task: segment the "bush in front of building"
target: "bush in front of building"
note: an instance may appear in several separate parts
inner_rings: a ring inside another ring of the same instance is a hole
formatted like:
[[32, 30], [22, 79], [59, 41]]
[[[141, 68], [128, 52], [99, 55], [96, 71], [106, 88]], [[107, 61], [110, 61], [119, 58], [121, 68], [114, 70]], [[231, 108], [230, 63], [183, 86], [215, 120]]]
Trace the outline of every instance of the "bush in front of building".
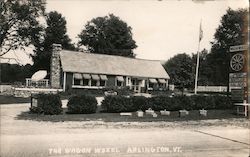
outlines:
[[190, 97], [193, 99], [194, 103], [195, 104], [193, 109], [208, 109], [206, 110], [213, 109], [232, 109], [234, 107], [232, 102], [230, 98], [226, 96], [220, 95], [212, 95], [208, 96], [200, 95], [195, 95]]
[[31, 112], [36, 113], [42, 113], [46, 115], [56, 115], [61, 113], [62, 111], [62, 105], [60, 97], [58, 94], [38, 94], [33, 96], [37, 99], [37, 106], [32, 106], [30, 109]]
[[191, 97], [194, 102], [194, 106], [193, 109], [215, 109], [215, 106], [214, 97], [212, 96], [196, 95], [195, 95], [191, 96]]
[[149, 107], [150, 105], [152, 109], [156, 111], [165, 110], [171, 111], [175, 111], [179, 110], [184, 109], [190, 110], [193, 106], [193, 102], [191, 98], [186, 96], [178, 96], [174, 97], [162, 96], [157, 96], [148, 99]]
[[230, 98], [226, 96], [220, 95], [217, 95], [213, 96], [213, 97], [215, 105], [215, 109], [230, 109], [234, 108], [234, 106]]
[[197, 109], [195, 105], [195, 103], [193, 99], [191, 98], [193, 97], [182, 95], [184, 96], [175, 96], [171, 99], [175, 99], [171, 102], [175, 102], [172, 104], [175, 104], [175, 106], [174, 110], [179, 110], [183, 109], [188, 110], [193, 110]]
[[[148, 98], [148, 104], [149, 104], [148, 106], [154, 110], [156, 111], [165, 110], [163, 109], [170, 110], [174, 110], [176, 105], [174, 103], [173, 99], [169, 97], [165, 96], [158, 96], [154, 97]], [[146, 109], [148, 109], [147, 107]]]
[[137, 110], [137, 107], [133, 105], [132, 99], [128, 97], [118, 96], [108, 96], [102, 101], [102, 105], [101, 105], [104, 112], [118, 113], [121, 112], [132, 112]]
[[97, 108], [97, 99], [96, 101], [95, 97], [86, 95], [75, 95], [70, 97], [67, 105], [68, 109], [68, 112], [66, 113], [77, 114], [88, 114], [95, 113]]
[[130, 87], [121, 87], [123, 88], [116, 87], [112, 86], [114, 87], [106, 87], [104, 91], [105, 92], [106, 91], [107, 92], [108, 91], [115, 92], [118, 94], [116, 95], [123, 96], [129, 96], [133, 94], [133, 91], [128, 88]]
[[152, 105], [148, 103], [148, 98], [141, 96], [133, 96], [135, 97], [131, 97], [131, 98], [133, 105], [133, 110], [140, 110], [144, 111], [148, 109], [148, 108], [152, 108]]
[[215, 109], [230, 109], [233, 107], [232, 103], [230, 99], [224, 96], [209, 96], [195, 95], [193, 96], [176, 96], [172, 97], [164, 96], [157, 96], [149, 98], [141, 97], [142, 96], [133, 97], [111, 96], [105, 97], [105, 98], [102, 103], [102, 108], [103, 108], [105, 112], [132, 112], [140, 110], [144, 111], [150, 108], [156, 111], [165, 110], [165, 109], [169, 111], [176, 111], [184, 109], [189, 110], [193, 110], [208, 109], [206, 110]]

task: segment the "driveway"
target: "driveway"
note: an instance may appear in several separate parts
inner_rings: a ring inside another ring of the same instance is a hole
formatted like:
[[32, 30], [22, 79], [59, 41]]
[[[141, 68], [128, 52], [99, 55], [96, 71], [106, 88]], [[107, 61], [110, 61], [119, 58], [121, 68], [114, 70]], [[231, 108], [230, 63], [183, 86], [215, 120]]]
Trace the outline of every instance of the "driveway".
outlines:
[[0, 105], [1, 119], [1, 156], [6, 157], [19, 157], [66, 156], [86, 156], [90, 157], [101, 156], [105, 157], [110, 156], [114, 157], [118, 156], [135, 157], [143, 156], [154, 157], [165, 157], [170, 156], [183, 157], [197, 157], [204, 156], [220, 157], [224, 156], [237, 157], [248, 157], [250, 144], [249, 139], [248, 120], [244, 118], [214, 120], [174, 122], [133, 122], [127, 123], [117, 122], [88, 121], [76, 122], [72, 121], [62, 122], [50, 122], [27, 120], [21, 120], [17, 119], [17, 115], [24, 111], [28, 110], [30, 104], [17, 104], [13, 105]]

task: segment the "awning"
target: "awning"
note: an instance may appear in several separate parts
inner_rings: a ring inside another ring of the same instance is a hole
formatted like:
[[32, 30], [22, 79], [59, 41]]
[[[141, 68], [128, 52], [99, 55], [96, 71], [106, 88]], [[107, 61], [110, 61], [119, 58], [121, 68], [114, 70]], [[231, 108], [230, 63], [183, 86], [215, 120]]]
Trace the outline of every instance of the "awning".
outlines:
[[74, 79], [82, 79], [82, 77], [83, 79], [82, 74], [78, 73], [74, 73]]
[[90, 79], [91, 78], [90, 74], [84, 74], [82, 75], [84, 79]]
[[100, 79], [103, 80], [108, 80], [107, 76], [105, 75], [100, 75]]
[[124, 80], [123, 76], [116, 76], [116, 79], [120, 82], [124, 82]]
[[158, 79], [159, 83], [166, 83], [166, 80], [164, 79]]
[[152, 78], [153, 79], [149, 79], [149, 82], [152, 83], [157, 83], [157, 80]]
[[100, 80], [100, 77], [97, 75], [92, 74], [91, 76], [93, 80]]

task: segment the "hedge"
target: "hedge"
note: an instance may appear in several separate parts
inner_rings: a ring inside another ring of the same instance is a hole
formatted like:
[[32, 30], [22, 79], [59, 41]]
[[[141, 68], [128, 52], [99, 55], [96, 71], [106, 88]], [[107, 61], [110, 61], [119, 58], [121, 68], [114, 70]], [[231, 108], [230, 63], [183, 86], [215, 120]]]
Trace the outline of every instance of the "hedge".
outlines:
[[130, 98], [121, 96], [107, 96], [102, 102], [102, 108], [104, 111], [113, 113], [114, 112], [132, 112], [136, 110], [137, 108], [134, 106], [133, 105], [132, 100]]
[[31, 112], [36, 113], [42, 113], [48, 115], [56, 115], [61, 113], [62, 111], [62, 105], [60, 97], [58, 94], [38, 94], [33, 96], [36, 98], [37, 98], [37, 107], [32, 106], [30, 109]]
[[213, 97], [214, 99], [215, 106], [213, 107], [216, 109], [229, 109], [234, 107], [233, 103], [232, 103], [231, 99], [225, 96], [215, 96]]
[[152, 105], [148, 103], [148, 101], [145, 97], [141, 96], [133, 96], [135, 97], [131, 97], [132, 102], [131, 100], [131, 102], [133, 107], [133, 111], [141, 110], [144, 111], [149, 108], [152, 108]]
[[68, 112], [66, 113], [78, 114], [82, 114], [80, 113], [86, 114], [95, 113], [97, 108], [97, 102], [95, 98], [96, 97], [85, 95], [77, 95], [70, 97], [67, 105], [68, 109]]
[[190, 110], [201, 109], [195, 106], [195, 101], [191, 98], [193, 97], [187, 96], [176, 96], [172, 98], [175, 105], [174, 111], [175, 110], [179, 110], [183, 109]]
[[196, 96], [177, 96], [170, 98], [172, 97], [162, 96], [157, 96], [149, 98], [141, 97], [129, 97], [115, 96], [111, 96], [105, 97], [105, 98], [102, 103], [102, 107], [104, 111], [109, 112], [133, 112], [139, 110], [145, 111], [146, 109], [151, 108], [156, 111], [164, 110], [165, 109], [169, 111], [175, 111], [183, 109], [189, 110], [210, 109], [231, 109], [233, 106], [231, 101], [228, 97], [222, 96], [198, 96], [194, 95]]
[[[170, 108], [175, 106], [174, 103], [170, 97], [162, 96], [158, 96], [156, 97], [148, 98], [148, 104], [151, 104], [149, 105], [151, 109], [152, 107], [152, 109], [157, 111], [167, 109], [172, 110], [174, 110]], [[145, 109], [147, 109], [146, 107]]]
[[196, 109], [215, 109], [215, 107], [214, 96], [203, 96], [195, 95], [190, 97], [193, 99], [194, 103], [195, 104], [193, 108]]

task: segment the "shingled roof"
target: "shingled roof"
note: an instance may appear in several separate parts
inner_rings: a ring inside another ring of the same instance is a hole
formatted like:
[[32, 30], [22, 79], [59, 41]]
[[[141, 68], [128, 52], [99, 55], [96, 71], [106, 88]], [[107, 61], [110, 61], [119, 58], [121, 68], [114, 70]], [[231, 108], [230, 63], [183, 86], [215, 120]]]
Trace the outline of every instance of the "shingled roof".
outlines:
[[63, 71], [66, 72], [88, 73], [95, 74], [117, 75], [128, 76], [144, 77], [151, 78], [160, 78], [169, 79], [169, 76], [161, 64], [160, 61], [129, 58], [120, 56], [108, 55], [88, 53], [71, 51], [62, 50], [60, 53], [61, 62]]

